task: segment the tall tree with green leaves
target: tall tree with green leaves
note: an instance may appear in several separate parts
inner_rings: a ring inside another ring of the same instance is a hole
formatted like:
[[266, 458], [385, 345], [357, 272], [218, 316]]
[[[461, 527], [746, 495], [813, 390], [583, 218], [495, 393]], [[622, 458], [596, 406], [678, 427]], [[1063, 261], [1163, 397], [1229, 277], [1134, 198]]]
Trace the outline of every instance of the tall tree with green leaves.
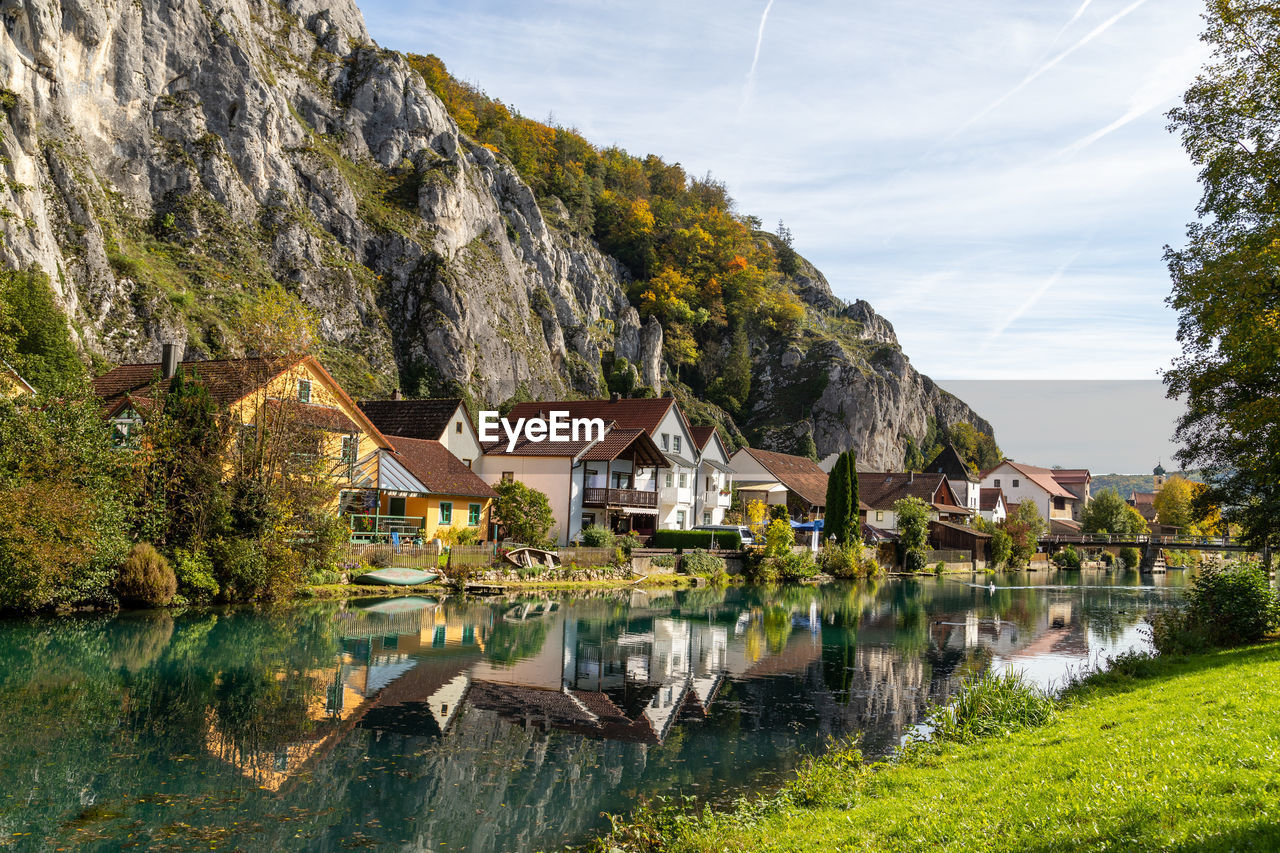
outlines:
[[840, 453], [828, 477], [824, 522], [824, 533], [835, 538], [840, 545], [859, 540], [860, 530], [858, 508], [859, 501], [855, 451], [850, 450]]
[[6, 360], [29, 382], [37, 388], [59, 386], [83, 377], [84, 370], [71, 339], [65, 314], [57, 304], [47, 274], [35, 269], [25, 270], [0, 270], [0, 356]]
[[1186, 398], [1187, 411], [1179, 421], [1175, 436], [1184, 445], [1176, 456], [1184, 466], [1200, 466], [1209, 486], [1196, 496], [1204, 504], [1219, 504], [1227, 520], [1239, 524], [1245, 539], [1261, 548], [1275, 547], [1280, 519], [1280, 9], [1275, 4], [1232, 0], [1208, 0], [1202, 39], [1213, 49], [1210, 60], [1168, 118], [1199, 171], [1203, 191], [1195, 222], [1189, 225], [1185, 248], [1165, 250], [1174, 288], [1167, 302], [1179, 313], [1178, 338], [1183, 351], [1164, 376], [1170, 398]]

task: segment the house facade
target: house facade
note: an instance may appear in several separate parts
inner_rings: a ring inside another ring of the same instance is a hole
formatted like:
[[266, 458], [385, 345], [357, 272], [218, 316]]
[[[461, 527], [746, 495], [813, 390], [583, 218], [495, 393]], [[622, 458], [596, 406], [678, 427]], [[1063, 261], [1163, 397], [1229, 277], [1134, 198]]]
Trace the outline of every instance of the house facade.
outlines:
[[1054, 478], [1055, 472], [1051, 469], [1006, 460], [982, 475], [981, 486], [985, 489], [1001, 489], [1010, 512], [1014, 504], [1030, 501], [1046, 521], [1073, 522], [1078, 513], [1076, 507], [1077, 497]]
[[465, 401], [460, 398], [444, 398], [404, 400], [398, 398], [384, 401], [362, 401], [358, 404], [372, 422], [386, 435], [438, 442], [468, 468], [475, 470], [477, 461], [483, 452], [476, 429]]
[[711, 426], [692, 427], [692, 433], [697, 451], [698, 462], [694, 511], [696, 524], [707, 525], [718, 525], [723, 523], [725, 514], [732, 502], [733, 475], [730, 466], [730, 457], [715, 427]]
[[1075, 496], [1076, 500], [1072, 506], [1072, 520], [1080, 523], [1083, 510], [1092, 499], [1091, 490], [1091, 472], [1087, 469], [1052, 469], [1052, 476], [1057, 483]]
[[[516, 405], [506, 417], [513, 421], [519, 418], [547, 418], [552, 411], [567, 412], [569, 418], [598, 418], [614, 430], [642, 430], [659, 449], [664, 459], [656, 485], [658, 504], [654, 513], [654, 529], [690, 529], [699, 522], [699, 453], [690, 424], [675, 399], [670, 397], [638, 399], [616, 397], [606, 400], [526, 402]], [[650, 470], [633, 476], [634, 489], [648, 491], [647, 481], [640, 478]], [[607, 473], [610, 488], [615, 488], [612, 477], [622, 471], [612, 470]]]
[[479, 476], [490, 485], [514, 479], [546, 495], [555, 521], [549, 535], [562, 545], [575, 540], [585, 526], [600, 525], [621, 533], [633, 531], [642, 536], [651, 535], [658, 523], [660, 482], [668, 461], [644, 429], [610, 428], [597, 440], [531, 442], [524, 438], [509, 448], [505, 440], [484, 446], [479, 462]]
[[729, 466], [744, 505], [752, 500], [759, 500], [769, 505], [782, 505], [787, 507], [789, 515], [795, 519], [820, 517], [824, 514], [828, 475], [810, 458], [743, 447], [731, 456]]
[[963, 506], [945, 474], [905, 472], [865, 472], [858, 475], [860, 510], [861, 519], [866, 525], [879, 530], [894, 531], [898, 529], [895, 505], [901, 499], [911, 497], [919, 499], [929, 507], [931, 520], [962, 524], [968, 521], [974, 512]]
[[980, 507], [980, 479], [964, 460], [952, 443], [948, 442], [941, 452], [924, 469], [930, 473], [941, 473], [946, 477], [960, 505], [976, 513]]
[[998, 524], [1008, 517], [1008, 507], [1005, 501], [1003, 490], [999, 488], [982, 488], [980, 492], [979, 512], [982, 518], [991, 523]]
[[305, 428], [315, 439], [314, 453], [329, 463], [329, 473], [336, 487], [335, 510], [342, 506], [348, 493], [369, 490], [377, 485], [379, 454], [393, 446], [313, 356], [196, 361], [180, 361], [176, 344], [166, 344], [162, 362], [122, 365], [93, 380], [92, 388], [103, 401], [105, 414], [112, 427], [114, 444], [120, 450], [140, 450], [139, 431], [148, 413], [162, 403], [162, 396], [180, 370], [186, 379], [202, 382], [216, 406], [228, 413], [240, 439], [274, 428], [285, 422]]

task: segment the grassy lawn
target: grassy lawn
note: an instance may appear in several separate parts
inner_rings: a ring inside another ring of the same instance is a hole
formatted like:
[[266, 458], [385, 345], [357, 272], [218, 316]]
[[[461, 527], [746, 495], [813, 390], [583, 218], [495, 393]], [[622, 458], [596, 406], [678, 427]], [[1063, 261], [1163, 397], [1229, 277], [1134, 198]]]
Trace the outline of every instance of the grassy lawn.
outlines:
[[730, 813], [669, 822], [640, 820], [633, 849], [791, 851], [911, 851], [933, 849], [976, 851], [1141, 850], [1200, 851], [1280, 850], [1280, 644], [1273, 644], [1142, 663], [1130, 674], [1115, 672], [1097, 676], [1066, 699], [1053, 723], [971, 743], [930, 746], [899, 764], [859, 767], [840, 751], [813, 763], [780, 795]]

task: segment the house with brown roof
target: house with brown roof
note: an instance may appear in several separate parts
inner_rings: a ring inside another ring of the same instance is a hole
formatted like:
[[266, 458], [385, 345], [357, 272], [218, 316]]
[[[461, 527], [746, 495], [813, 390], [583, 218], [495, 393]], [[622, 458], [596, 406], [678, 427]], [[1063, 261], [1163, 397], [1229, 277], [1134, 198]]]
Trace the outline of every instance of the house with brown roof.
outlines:
[[931, 473], [941, 473], [945, 475], [961, 505], [974, 512], [979, 511], [980, 487], [979, 477], [969, 466], [952, 443], [948, 441], [946, 445], [939, 453], [924, 469]]
[[[689, 421], [673, 397], [631, 399], [614, 396], [608, 399], [583, 400], [539, 401], [517, 404], [506, 417], [513, 422], [519, 418], [546, 418], [554, 411], [564, 411], [570, 419], [597, 419], [619, 430], [642, 430], [658, 447], [665, 461], [658, 469], [644, 468], [643, 475], [652, 472], [660, 479], [653, 487], [657, 493], [658, 504], [654, 513], [656, 529], [690, 529], [700, 522], [699, 508], [700, 496], [705, 496], [705, 479], [700, 480], [699, 448]], [[650, 491], [650, 485], [637, 474], [631, 487], [643, 491]], [[723, 487], [723, 479], [717, 479], [717, 486]]]
[[731, 457], [729, 465], [743, 501], [760, 500], [769, 505], [785, 505], [791, 518], [820, 517], [824, 514], [828, 475], [810, 458], [750, 448], [742, 448]]
[[[644, 428], [623, 428], [610, 423], [601, 437], [560, 440], [530, 441], [524, 434], [512, 446], [505, 440], [483, 445], [478, 474], [489, 485], [514, 479], [547, 495], [555, 521], [550, 535], [562, 545], [577, 539], [583, 528], [594, 525], [605, 526], [619, 533], [631, 531], [646, 537], [658, 528], [660, 474], [671, 464]], [[513, 412], [508, 418], [520, 417]]]
[[330, 473], [340, 491], [339, 505], [348, 504], [350, 493], [368, 490], [377, 485], [379, 453], [393, 446], [316, 359], [308, 355], [197, 361], [182, 361], [176, 344], [165, 344], [161, 362], [121, 365], [94, 379], [91, 387], [104, 404], [104, 413], [112, 427], [114, 444], [121, 450], [139, 450], [138, 433], [148, 413], [156, 407], [180, 370], [186, 379], [202, 382], [216, 406], [228, 413], [240, 431], [263, 427], [284, 416], [315, 429], [316, 454], [332, 462]]
[[707, 525], [723, 524], [724, 516], [732, 502], [733, 475], [730, 466], [730, 456], [715, 426], [693, 426], [691, 430], [698, 455], [698, 463], [694, 499], [694, 516], [696, 524]]
[[4, 360], [0, 360], [0, 397], [11, 398], [34, 394], [36, 390], [15, 369]]
[[860, 514], [866, 524], [881, 530], [897, 530], [897, 518], [894, 506], [900, 500], [910, 497], [918, 498], [930, 508], [931, 519], [962, 523], [972, 515], [972, 511], [962, 505], [946, 475], [942, 473], [893, 472], [863, 472], [858, 475]]
[[483, 451], [468, 408], [463, 398], [397, 399], [359, 402], [361, 409], [384, 434], [438, 442], [472, 470]]
[[980, 490], [979, 505], [979, 512], [982, 518], [989, 522], [998, 524], [1008, 517], [1009, 508], [1005, 501], [1003, 490], [999, 488], [984, 488]]
[[1091, 501], [1091, 472], [1087, 469], [1079, 469], [1054, 468], [1051, 473], [1056, 482], [1075, 496], [1076, 500], [1072, 507], [1072, 521], [1080, 522], [1084, 507]]
[[1002, 488], [1010, 513], [1014, 504], [1030, 501], [1037, 509], [1041, 516], [1050, 522], [1059, 521], [1072, 522], [1078, 513], [1076, 506], [1078, 498], [1055, 478], [1053, 469], [1034, 466], [1006, 459], [998, 465], [982, 474], [982, 488]]

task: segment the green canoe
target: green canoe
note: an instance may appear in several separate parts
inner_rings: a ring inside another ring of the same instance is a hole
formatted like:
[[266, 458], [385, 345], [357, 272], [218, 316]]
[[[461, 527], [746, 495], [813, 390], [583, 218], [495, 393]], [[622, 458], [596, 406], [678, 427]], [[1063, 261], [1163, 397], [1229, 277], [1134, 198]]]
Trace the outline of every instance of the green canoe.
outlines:
[[355, 578], [353, 583], [367, 585], [413, 586], [433, 582], [440, 576], [436, 573], [404, 568], [389, 568], [372, 571]]

